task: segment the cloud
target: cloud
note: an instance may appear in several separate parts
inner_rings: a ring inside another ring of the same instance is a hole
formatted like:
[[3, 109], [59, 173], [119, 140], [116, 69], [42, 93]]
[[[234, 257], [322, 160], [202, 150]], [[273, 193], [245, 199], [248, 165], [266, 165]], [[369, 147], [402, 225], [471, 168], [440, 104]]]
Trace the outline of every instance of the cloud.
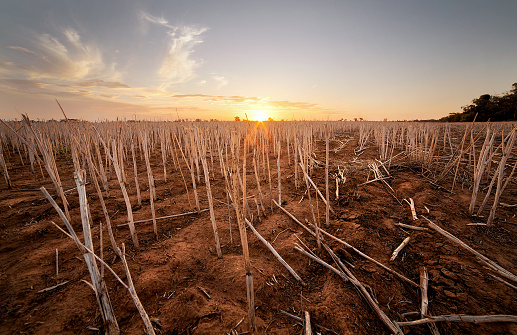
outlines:
[[320, 105], [305, 102], [301, 102], [281, 101], [270, 101], [269, 100], [268, 105], [278, 108], [285, 109], [303, 109], [307, 110], [316, 108], [320, 109]]
[[212, 77], [218, 84], [217, 83], [217, 88], [218, 90], [227, 85], [228, 85], [229, 81], [223, 76], [212, 75]]
[[210, 95], [200, 94], [176, 94], [171, 96], [174, 98], [209, 98], [214, 97]]
[[161, 89], [166, 89], [174, 84], [181, 83], [191, 80], [195, 77], [195, 69], [199, 67], [203, 60], [197, 60], [192, 58], [195, 46], [202, 42], [200, 35], [205, 32], [209, 28], [201, 27], [184, 26], [182, 27], [175, 27], [168, 32], [169, 36], [169, 47], [166, 55], [157, 74], [162, 78]]
[[[169, 21], [162, 16], [156, 16], [141, 10], [137, 14], [140, 22], [140, 32], [144, 35], [148, 34], [149, 25], [153, 25], [164, 28], [167, 35], [168, 44], [166, 53], [157, 71], [157, 74], [161, 82], [159, 86], [160, 90], [166, 90], [174, 84], [184, 83], [196, 77], [195, 70], [203, 63], [202, 59], [193, 59], [194, 47], [202, 42], [201, 35], [209, 29], [206, 27], [190, 26], [186, 25], [182, 26], [169, 24]], [[225, 86], [229, 82], [223, 77], [214, 78], [218, 83], [218, 88]], [[196, 85], [203, 86], [207, 84], [206, 80], [200, 80]]]
[[322, 107], [316, 104], [305, 102], [296, 102], [284, 100], [282, 101], [269, 100], [269, 98], [248, 96], [241, 96], [237, 95], [231, 96], [216, 95], [196, 94], [175, 94], [170, 97], [178, 99], [200, 99], [203, 101], [214, 103], [219, 103], [243, 105], [247, 105], [255, 107], [272, 108], [282, 110], [316, 110], [320, 111], [324, 110]]
[[210, 95], [202, 94], [175, 94], [170, 96], [173, 98], [184, 99], [193, 99], [198, 98], [204, 101], [208, 102], [233, 103], [239, 104], [244, 103], [266, 103], [267, 99], [259, 97], [235, 96]]
[[68, 81], [73, 81], [85, 79], [101, 78], [110, 81], [116, 81], [120, 79], [121, 75], [116, 69], [116, 63], [106, 63], [100, 49], [92, 43], [84, 43], [78, 32], [71, 28], [63, 29], [61, 38], [47, 34], [38, 34], [29, 47], [19, 46], [15, 45], [8, 48], [22, 54], [29, 56], [29, 59], [15, 55], [14, 59], [9, 59], [18, 73], [11, 73], [14, 75], [20, 75], [34, 79], [43, 78]]
[[98, 87], [117, 88], [130, 88], [130, 86], [126, 84], [119, 82], [109, 82], [99, 79], [90, 79], [92, 80], [87, 80], [76, 84], [77, 86], [86, 87]]
[[45, 83], [40, 82], [31, 80], [17, 79], [0, 79], [0, 88], [5, 88], [5, 89], [9, 88], [11, 90], [16, 90], [26, 92], [31, 92], [34, 90], [38, 90], [46, 86]]
[[240, 96], [211, 96], [211, 97], [207, 99], [207, 101], [214, 102], [223, 102], [229, 104], [236, 104], [259, 105], [263, 105], [267, 104], [267, 98], [258, 97]]
[[144, 11], [140, 11], [138, 14], [140, 23], [140, 28], [141, 32], [143, 35], [147, 34], [148, 28], [149, 23], [169, 28], [174, 29], [165, 18], [161, 17], [157, 17], [150, 14]]
[[35, 52], [23, 47], [17, 46], [7, 46], [7, 48], [24, 53], [25, 53], [32, 56], [44, 59], [46, 58], [36, 53]]

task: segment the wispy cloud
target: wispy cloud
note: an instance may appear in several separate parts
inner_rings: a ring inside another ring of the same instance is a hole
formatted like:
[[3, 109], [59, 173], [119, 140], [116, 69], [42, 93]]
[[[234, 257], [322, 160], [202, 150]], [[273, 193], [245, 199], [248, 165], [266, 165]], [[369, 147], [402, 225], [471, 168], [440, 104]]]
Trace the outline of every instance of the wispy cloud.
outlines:
[[0, 88], [3, 86], [8, 87], [12, 90], [17, 90], [25, 92], [36, 90], [43, 88], [45, 85], [44, 83], [32, 80], [18, 79], [0, 79]]
[[[149, 25], [153, 25], [165, 28], [164, 32], [168, 41], [168, 47], [165, 55], [157, 71], [157, 74], [161, 80], [160, 89], [165, 90], [175, 84], [186, 82], [196, 77], [195, 70], [203, 63], [202, 59], [195, 59], [193, 56], [195, 46], [202, 42], [201, 35], [209, 29], [205, 27], [171, 25], [169, 21], [162, 16], [156, 16], [144, 11], [137, 12], [140, 24], [140, 32], [146, 36], [149, 30]], [[197, 85], [205, 85], [207, 80], [201, 80]], [[224, 84], [224, 82], [219, 82], [219, 86]]]
[[281, 109], [305, 109], [303, 110], [319, 109], [322, 107], [318, 105], [311, 103], [303, 102], [281, 101], [269, 101], [268, 104], [273, 107]]
[[320, 111], [324, 110], [320, 105], [306, 102], [287, 101], [287, 100], [278, 101], [263, 97], [245, 96], [234, 95], [232, 96], [217, 95], [197, 94], [175, 94], [170, 97], [177, 99], [199, 99], [203, 101], [214, 103], [234, 104], [235, 105], [266, 108], [285, 111], [290, 110], [316, 110]]
[[171, 96], [174, 98], [181, 98], [179, 99], [186, 98], [210, 98], [214, 97], [212, 95], [198, 94], [176, 94]]
[[217, 89], [221, 89], [223, 87], [228, 85], [229, 81], [228, 79], [223, 76], [219, 76], [214, 74], [212, 77], [217, 83]]
[[154, 16], [144, 11], [140, 11], [138, 14], [140, 23], [140, 29], [142, 34], [147, 34], [149, 23], [162, 26], [169, 28], [174, 29], [174, 27], [170, 25], [169, 24], [169, 23], [163, 16], [161, 17]]
[[184, 27], [175, 27], [168, 32], [169, 36], [169, 46], [167, 54], [163, 61], [158, 73], [162, 80], [161, 89], [166, 89], [174, 84], [185, 82], [195, 77], [195, 69], [199, 67], [203, 60], [193, 58], [194, 47], [198, 44], [202, 42], [200, 35], [209, 29], [202, 27], [182, 26]]
[[27, 47], [21, 46], [9, 46], [8, 48], [29, 57], [16, 57], [16, 55], [10, 59], [19, 75], [31, 78], [42, 78], [73, 81], [77, 80], [99, 78], [111, 81], [116, 81], [120, 79], [121, 75], [116, 69], [116, 63], [106, 63], [104, 59], [101, 51], [95, 44], [83, 42], [80, 35], [73, 28], [63, 29], [61, 38], [47, 34], [39, 34]]
[[77, 83], [77, 86], [88, 87], [98, 87], [117, 88], [130, 88], [130, 86], [126, 84], [119, 82], [112, 82], [106, 81], [99, 79], [90, 79], [92, 80], [88, 80], [81, 82]]
[[24, 53], [32, 56], [41, 58], [46, 60], [44, 57], [36, 53], [35, 52], [23, 47], [17, 46], [7, 46], [8, 49], [10, 49]]

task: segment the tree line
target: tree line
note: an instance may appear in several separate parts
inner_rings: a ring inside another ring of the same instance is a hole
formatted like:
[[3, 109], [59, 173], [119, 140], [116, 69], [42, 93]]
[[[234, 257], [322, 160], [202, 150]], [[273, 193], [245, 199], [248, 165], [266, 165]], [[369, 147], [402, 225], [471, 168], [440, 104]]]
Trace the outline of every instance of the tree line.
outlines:
[[447, 116], [440, 119], [440, 121], [449, 122], [472, 122], [474, 119], [479, 122], [494, 121], [517, 121], [517, 83], [513, 83], [510, 91], [500, 95], [496, 95], [484, 94], [473, 100], [471, 104], [462, 107], [463, 112], [459, 113], [451, 113]]

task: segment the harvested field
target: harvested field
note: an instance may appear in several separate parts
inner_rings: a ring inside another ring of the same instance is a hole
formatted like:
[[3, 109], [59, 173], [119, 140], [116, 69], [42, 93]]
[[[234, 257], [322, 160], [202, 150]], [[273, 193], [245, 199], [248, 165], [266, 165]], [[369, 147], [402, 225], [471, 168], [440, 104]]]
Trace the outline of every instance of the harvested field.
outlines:
[[[251, 292], [257, 334], [302, 334], [305, 325], [284, 312], [303, 319], [307, 310], [314, 334], [392, 334], [394, 329], [407, 334], [517, 334], [517, 197], [515, 124], [453, 124], [374, 122], [126, 122], [34, 122], [26, 121], [3, 124], [0, 132], [3, 152], [0, 208], [0, 334], [111, 334], [91, 286], [91, 276], [80, 248], [55, 225], [69, 232], [55, 209], [39, 189], [43, 186], [62, 209], [65, 197], [71, 225], [84, 245], [83, 219], [92, 232], [93, 250], [120, 278], [121, 282], [100, 262], [95, 260], [121, 334], [242, 334], [252, 330], [249, 296]], [[134, 289], [153, 329], [147, 328], [128, 290], [128, 274], [123, 267], [122, 243]], [[301, 279], [297, 280], [246, 224], [246, 218]], [[81, 205], [74, 173], [85, 179], [86, 203]], [[438, 231], [440, 227], [486, 258], [480, 257]], [[334, 267], [334, 272], [308, 257], [307, 252]], [[431, 318], [432, 323], [411, 325], [406, 322]], [[383, 264], [389, 271], [360, 255], [358, 251]], [[106, 214], [113, 231], [113, 243], [107, 230]], [[328, 151], [328, 191], [326, 191], [326, 155]], [[322, 193], [319, 197], [303, 170]], [[437, 318], [446, 315], [464, 315], [481, 318], [455, 317]], [[408, 242], [396, 255], [392, 255], [403, 241]], [[324, 198], [329, 199], [328, 224]], [[341, 244], [327, 234], [347, 242]], [[474, 189], [478, 193], [471, 207]], [[487, 193], [486, 205], [479, 210]]]

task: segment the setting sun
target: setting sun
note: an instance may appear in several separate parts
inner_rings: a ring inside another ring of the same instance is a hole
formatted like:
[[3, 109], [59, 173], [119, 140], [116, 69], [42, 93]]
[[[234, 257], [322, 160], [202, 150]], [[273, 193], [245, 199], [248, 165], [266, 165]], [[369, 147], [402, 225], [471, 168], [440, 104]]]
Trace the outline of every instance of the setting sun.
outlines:
[[266, 112], [264, 111], [257, 111], [255, 112], [254, 113], [254, 120], [262, 122], [263, 121], [267, 120], [268, 116]]

